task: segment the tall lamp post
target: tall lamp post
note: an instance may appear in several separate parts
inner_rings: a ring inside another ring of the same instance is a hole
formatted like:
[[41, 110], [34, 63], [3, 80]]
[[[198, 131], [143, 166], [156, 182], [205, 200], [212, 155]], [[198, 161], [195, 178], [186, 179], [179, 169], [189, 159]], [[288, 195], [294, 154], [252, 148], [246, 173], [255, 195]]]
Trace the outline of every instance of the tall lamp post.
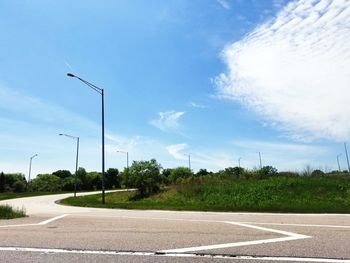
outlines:
[[339, 173], [341, 170], [339, 161], [339, 157], [343, 154], [339, 154], [335, 157], [337, 158], [338, 169]]
[[190, 154], [183, 154], [188, 157], [188, 162], [190, 172], [191, 170], [191, 158]]
[[78, 163], [79, 147], [79, 137], [74, 136], [66, 134], [59, 134], [60, 136], [64, 136], [68, 137], [72, 139], [75, 139], [77, 142], [76, 159], [75, 175], [74, 190], [74, 197], [76, 197], [77, 187], [77, 177]]
[[241, 165], [240, 160], [241, 162], [241, 157], [239, 157], [238, 160], [238, 165], [239, 169], [241, 166], [240, 163]]
[[102, 89], [83, 79], [71, 73], [67, 73], [67, 76], [78, 79], [79, 80], [101, 95], [102, 101], [102, 204], [105, 204], [105, 153], [104, 134], [104, 89]]
[[127, 168], [129, 168], [129, 160], [128, 151], [122, 151], [118, 150], [115, 152], [126, 154], [126, 160]]
[[32, 156], [31, 155], [30, 160], [29, 171], [27, 184], [26, 185], [26, 190], [27, 190], [29, 182], [30, 182], [31, 172], [32, 163], [32, 159], [36, 157], [37, 156], [39, 155], [37, 154], [36, 154]]

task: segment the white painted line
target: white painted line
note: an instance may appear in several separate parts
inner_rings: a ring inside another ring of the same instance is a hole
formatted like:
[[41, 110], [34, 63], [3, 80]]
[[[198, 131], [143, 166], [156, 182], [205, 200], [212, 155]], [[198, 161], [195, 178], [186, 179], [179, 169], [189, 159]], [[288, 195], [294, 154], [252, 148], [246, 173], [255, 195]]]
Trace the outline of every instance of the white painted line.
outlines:
[[43, 221], [39, 223], [37, 224], [39, 225], [45, 225], [57, 220], [62, 218], [68, 216], [68, 214], [64, 214], [59, 216]]
[[310, 236], [303, 235], [295, 233], [284, 231], [272, 229], [264, 227], [260, 227], [246, 224], [228, 221], [224, 221], [224, 223], [260, 230], [270, 232], [286, 235], [286, 237], [277, 238], [260, 240], [249, 241], [229, 243], [218, 244], [201, 246], [173, 249], [159, 251], [166, 253], [182, 253], [198, 251], [226, 248], [245, 246], [272, 243], [289, 241], [302, 239], [311, 238]]
[[8, 247], [0, 247], [0, 251], [15, 252], [25, 252], [55, 254], [92, 254], [96, 255], [129, 256], [136, 256], [145, 257], [149, 256], [158, 257], [166, 257], [189, 258], [204, 258], [215, 259], [248, 260], [280, 261], [289, 262], [308, 262], [331, 263], [350, 263], [350, 259], [324, 258], [283, 257], [279, 257], [273, 256], [274, 257], [262, 256], [241, 256], [221, 254], [221, 255], [214, 254], [174, 253], [163, 253], [161, 254], [157, 252], [119, 251], [112, 251], [90, 250], [68, 249], [42, 248]]
[[7, 228], [18, 227], [35, 226], [45, 225], [50, 223], [56, 220], [60, 219], [69, 215], [70, 214], [65, 214], [58, 216], [38, 223], [24, 224], [8, 225], [1, 225], [0, 228]]
[[329, 228], [337, 228], [350, 229], [350, 226], [348, 225], [332, 225], [314, 224], [306, 224], [288, 223], [280, 223], [262, 222], [238, 222], [241, 223], [248, 224], [261, 225], [265, 225], [282, 226], [293, 226], [308, 227], [312, 227]]

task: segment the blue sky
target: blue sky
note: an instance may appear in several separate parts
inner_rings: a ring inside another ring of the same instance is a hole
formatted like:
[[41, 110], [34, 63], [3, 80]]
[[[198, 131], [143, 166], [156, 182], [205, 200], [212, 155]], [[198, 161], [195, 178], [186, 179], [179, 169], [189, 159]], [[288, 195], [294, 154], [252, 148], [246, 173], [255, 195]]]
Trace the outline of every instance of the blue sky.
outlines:
[[65, 169], [74, 170], [75, 144], [73, 140], [57, 135], [63, 133], [81, 137], [80, 165], [88, 170], [100, 170], [101, 157], [100, 126], [100, 96], [77, 80], [66, 76], [66, 72], [71, 72], [105, 89], [106, 153], [106, 167], [125, 167], [125, 156], [116, 150], [128, 151], [131, 160], [146, 160], [155, 158], [165, 167], [187, 166], [187, 154], [191, 155], [193, 169], [205, 168], [215, 171], [231, 166], [237, 166], [240, 157], [242, 167], [253, 168], [259, 165], [258, 152], [262, 154], [263, 165], [272, 165], [281, 170], [301, 170], [308, 166], [329, 170], [337, 169], [336, 156], [341, 153], [340, 160], [342, 168], [346, 169], [346, 161], [342, 143], [350, 139], [350, 91], [350, 0], [302, 0], [298, 1], [268, 0], [253, 0], [95, 1], [35, 1], [1, 1], [0, 10], [0, 167], [3, 171], [28, 173], [29, 157], [38, 154], [33, 163], [33, 174]]

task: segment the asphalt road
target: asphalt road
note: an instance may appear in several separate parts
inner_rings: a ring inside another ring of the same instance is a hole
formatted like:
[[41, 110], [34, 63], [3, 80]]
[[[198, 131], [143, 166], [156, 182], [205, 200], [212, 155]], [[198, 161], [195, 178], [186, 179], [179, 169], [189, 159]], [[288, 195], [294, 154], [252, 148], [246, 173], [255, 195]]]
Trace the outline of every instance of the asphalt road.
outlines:
[[0, 262], [162, 262], [350, 262], [350, 215], [322, 214], [283, 214], [261, 213], [223, 213], [201, 212], [148, 211], [70, 207], [56, 204], [57, 200], [64, 198], [69, 195], [65, 194], [14, 199], [0, 202], [0, 204], [7, 203], [16, 207], [24, 207], [30, 217], [11, 220], [0, 220]]

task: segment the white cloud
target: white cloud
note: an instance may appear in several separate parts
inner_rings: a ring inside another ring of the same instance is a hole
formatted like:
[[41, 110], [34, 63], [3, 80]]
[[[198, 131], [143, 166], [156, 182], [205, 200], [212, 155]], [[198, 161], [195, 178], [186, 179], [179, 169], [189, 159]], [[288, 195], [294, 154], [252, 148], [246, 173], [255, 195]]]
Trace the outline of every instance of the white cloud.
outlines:
[[166, 149], [170, 155], [174, 157], [176, 159], [183, 160], [187, 158], [182, 151], [186, 149], [187, 148], [187, 144], [183, 143], [182, 144], [178, 144], [170, 145], [166, 146]]
[[205, 109], [209, 107], [206, 105], [201, 104], [194, 102], [190, 102], [189, 105], [194, 108]]
[[338, 140], [350, 139], [350, 47], [350, 1], [342, 0], [302, 0], [291, 2], [278, 13], [277, 17], [261, 25], [243, 39], [228, 46], [223, 52], [223, 57], [228, 66], [228, 73], [222, 74], [216, 78], [217, 90], [219, 96], [237, 101], [265, 117], [269, 122], [276, 122], [278, 127], [287, 132], [289, 136], [297, 138], [324, 138]]
[[217, 0], [217, 1], [223, 8], [228, 10], [229, 8], [230, 10], [230, 5], [228, 1], [226, 0]]
[[175, 132], [179, 131], [180, 127], [179, 121], [181, 117], [182, 115], [183, 117], [184, 112], [168, 111], [166, 112], [159, 112], [159, 117], [156, 119], [151, 120], [151, 124], [156, 127], [163, 131], [175, 131]]

